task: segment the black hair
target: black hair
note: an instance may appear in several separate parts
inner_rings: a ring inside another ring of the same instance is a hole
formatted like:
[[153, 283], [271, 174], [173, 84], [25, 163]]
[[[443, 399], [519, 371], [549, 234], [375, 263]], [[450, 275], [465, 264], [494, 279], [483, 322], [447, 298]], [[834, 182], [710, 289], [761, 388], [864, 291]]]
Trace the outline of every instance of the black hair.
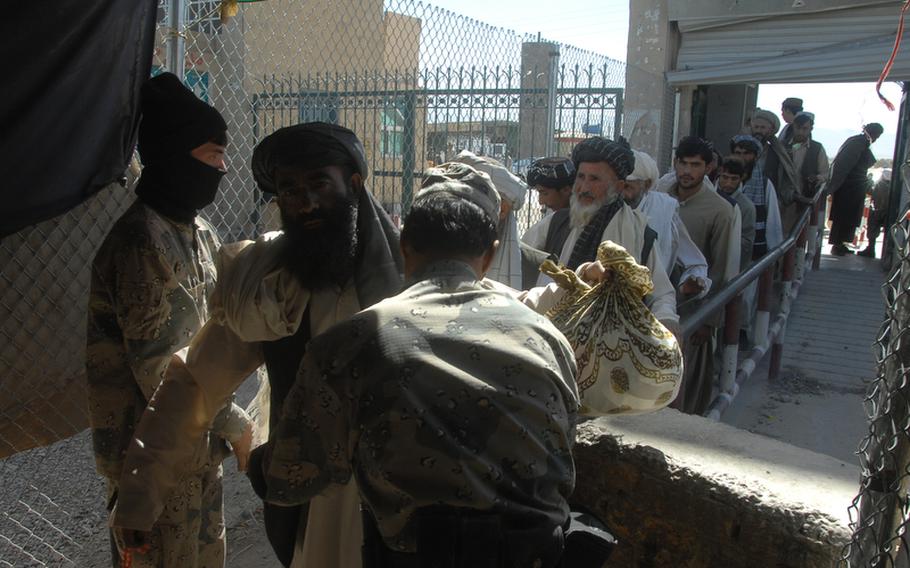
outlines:
[[803, 111], [803, 106], [799, 106], [786, 104], [782, 104], [782, 109], [785, 109], [790, 111], [794, 115], [802, 111]]
[[740, 177], [746, 176], [746, 166], [743, 160], [736, 156], [728, 156], [723, 159], [720, 169], [727, 173], [737, 175]]
[[694, 136], [684, 136], [679, 142], [677, 146], [675, 155], [677, 159], [687, 158], [697, 156], [701, 157], [706, 164], [710, 164], [713, 159], [714, 148], [711, 143], [701, 138]]
[[461, 197], [446, 192], [436, 192], [414, 202], [404, 220], [404, 227], [401, 233], [401, 240], [407, 242], [417, 253], [435, 256], [456, 257], [480, 257], [489, 250], [497, 238], [496, 222], [477, 205]]

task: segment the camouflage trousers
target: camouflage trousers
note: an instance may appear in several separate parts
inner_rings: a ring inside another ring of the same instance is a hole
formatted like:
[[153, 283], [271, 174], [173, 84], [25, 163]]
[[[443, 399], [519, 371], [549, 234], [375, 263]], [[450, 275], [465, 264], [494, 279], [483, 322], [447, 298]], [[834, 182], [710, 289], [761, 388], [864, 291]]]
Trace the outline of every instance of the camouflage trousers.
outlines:
[[[164, 511], [152, 529], [150, 550], [144, 554], [133, 554], [132, 568], [223, 568], [225, 560], [225, 530], [223, 512], [222, 477], [222, 466], [218, 465], [188, 476], [176, 487], [166, 503]], [[111, 541], [114, 568], [120, 568], [119, 552], [112, 536]], [[108, 484], [112, 494], [114, 488]]]

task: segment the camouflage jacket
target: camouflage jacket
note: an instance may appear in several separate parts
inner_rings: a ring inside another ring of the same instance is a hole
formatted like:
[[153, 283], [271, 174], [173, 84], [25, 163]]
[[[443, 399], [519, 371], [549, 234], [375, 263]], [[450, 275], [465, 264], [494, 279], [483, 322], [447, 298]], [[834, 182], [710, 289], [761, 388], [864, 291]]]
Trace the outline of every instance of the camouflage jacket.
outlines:
[[333, 483], [345, 483], [354, 475], [364, 502], [374, 514], [386, 544], [398, 550], [415, 550], [415, 527], [411, 516], [421, 506], [441, 504], [534, 517], [561, 525], [568, 516], [567, 496], [573, 491], [575, 471], [571, 453], [578, 400], [574, 355], [565, 337], [545, 318], [487, 280], [478, 281], [472, 269], [464, 263], [447, 261], [430, 265], [417, 282], [398, 295], [376, 304], [311, 341], [273, 439], [267, 474], [268, 501], [281, 504], [303, 503]]
[[[123, 457], [137, 423], [175, 353], [186, 347], [208, 317], [207, 298], [214, 287], [216, 276], [213, 255], [220, 243], [211, 226], [198, 218], [195, 227], [169, 220], [137, 200], [114, 225], [96, 256], [92, 267], [87, 330], [87, 372], [89, 411], [96, 464], [99, 472], [114, 483], [120, 477]], [[229, 438], [236, 438], [244, 428], [245, 417], [238, 407], [222, 413], [213, 430]], [[207, 456], [216, 459], [224, 456], [221, 442], [218, 456]]]

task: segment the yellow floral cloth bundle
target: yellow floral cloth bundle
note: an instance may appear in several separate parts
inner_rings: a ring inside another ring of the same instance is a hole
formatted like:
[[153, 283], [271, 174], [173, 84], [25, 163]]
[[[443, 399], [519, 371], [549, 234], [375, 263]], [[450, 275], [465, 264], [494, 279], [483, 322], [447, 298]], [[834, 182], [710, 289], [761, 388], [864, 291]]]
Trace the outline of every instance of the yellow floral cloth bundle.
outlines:
[[582, 399], [581, 413], [589, 416], [651, 412], [664, 407], [674, 400], [680, 388], [683, 372], [682, 354], [676, 338], [653, 315], [642, 300], [654, 289], [648, 268], [639, 265], [623, 247], [611, 241], [604, 241], [598, 248], [597, 258], [607, 271], [606, 279], [592, 287], [585, 283], [572, 271], [548, 261], [540, 268], [569, 293], [546, 313], [556, 327], [561, 330], [574, 347], [578, 370], [577, 382]]

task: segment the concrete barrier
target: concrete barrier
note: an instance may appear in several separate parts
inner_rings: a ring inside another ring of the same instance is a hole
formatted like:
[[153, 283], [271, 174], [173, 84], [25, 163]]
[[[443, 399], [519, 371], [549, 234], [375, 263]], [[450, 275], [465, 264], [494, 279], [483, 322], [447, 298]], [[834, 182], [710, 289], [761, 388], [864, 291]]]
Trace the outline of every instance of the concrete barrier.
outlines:
[[859, 467], [819, 454], [702, 418], [667, 409], [650, 415], [602, 418], [579, 424], [576, 450], [577, 482], [572, 501], [594, 510], [606, 521], [620, 542], [608, 565], [623, 567], [743, 567], [808, 568], [833, 566], [850, 536], [847, 510], [858, 489]]

